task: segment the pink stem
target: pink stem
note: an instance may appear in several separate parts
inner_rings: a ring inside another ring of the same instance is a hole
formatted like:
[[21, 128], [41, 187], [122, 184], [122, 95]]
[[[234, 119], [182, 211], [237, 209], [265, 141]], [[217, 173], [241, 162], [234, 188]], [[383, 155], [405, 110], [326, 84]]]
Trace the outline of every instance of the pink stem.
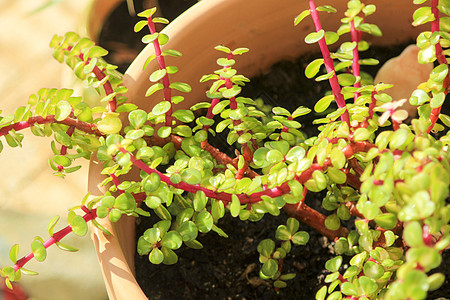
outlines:
[[[336, 102], [339, 108], [347, 107], [346, 106], [345, 100], [341, 92], [341, 88], [338, 81], [337, 76], [335, 72], [333, 61], [330, 55], [330, 53], [325, 41], [325, 37], [323, 37], [318, 43], [324, 59], [324, 63], [328, 73], [334, 72], [333, 76], [329, 80], [333, 93]], [[320, 20], [316, 6], [314, 0], [309, 0], [310, 10], [311, 14], [315, 27], [316, 31], [319, 32], [322, 28]], [[350, 128], [350, 119], [349, 114], [347, 108], [341, 116], [341, 120], [347, 123]]]
[[[54, 244], [60, 241], [61, 240], [71, 232], [73, 231], [72, 227], [69, 225], [57, 232], [51, 237], [43, 243], [44, 247], [47, 249]], [[14, 266], [13, 266], [15, 271], [17, 271], [21, 268], [32, 259], [34, 258], [34, 254], [33, 253], [29, 253], [29, 254], [23, 257], [16, 262]], [[96, 218], [96, 212], [94, 208], [93, 210], [86, 212], [83, 218], [86, 222], [88, 222]]]
[[86, 133], [91, 134], [98, 136], [105, 136], [96, 128], [95, 124], [87, 123], [74, 118], [69, 117], [61, 121], [57, 121], [54, 115], [50, 115], [44, 118], [40, 116], [31, 117], [27, 121], [23, 121], [16, 123], [0, 128], [0, 136], [8, 135], [11, 130], [18, 131], [29, 128], [36, 124], [46, 124], [55, 123], [62, 124], [75, 127], [75, 128], [80, 130]]
[[[98, 66], [94, 66], [93, 71], [93, 72], [97, 79], [99, 81], [103, 80], [106, 76], [103, 71], [98, 68]], [[108, 79], [103, 85], [104, 90], [106, 95], [110, 95], [114, 92], [113, 88]], [[108, 110], [111, 112], [115, 112], [115, 111], [117, 107], [117, 100], [116, 96], [108, 102]], [[86, 63], [84, 64], [90, 64], [88, 63], [92, 60], [89, 58], [85, 61], [83, 53], [82, 53], [77, 56], [82, 60]], [[70, 51], [72, 47], [69, 47], [68, 51]]]
[[[63, 145], [61, 146], [60, 155], [66, 155], [67, 153], [67, 146]], [[72, 126], [67, 130], [66, 134], [70, 135], [69, 136], [70, 138], [73, 134], [75, 129], [76, 128]], [[60, 173], [64, 168], [62, 165], [58, 165], [57, 167]]]
[[[352, 67], [353, 75], [358, 78], [360, 77], [360, 70], [359, 57], [358, 44], [360, 41], [360, 31], [356, 30], [354, 22], [354, 20], [350, 20], [350, 27], [352, 42], [356, 42], [356, 46], [353, 50], [353, 54]], [[360, 88], [361, 86], [361, 82], [359, 81], [354, 84], [354, 87]], [[355, 92], [355, 94], [354, 99], [356, 103], [356, 99], [360, 96], [360, 92]]]
[[[172, 117], [172, 111], [173, 113], [171, 98], [171, 92], [169, 77], [167, 72], [163, 78], [162, 78], [164, 89], [163, 88], [164, 94], [164, 99], [169, 102], [171, 106], [169, 110], [166, 114], [165, 125], [171, 127], [173, 118]], [[154, 47], [157, 62], [161, 70], [166, 69], [166, 66], [164, 58], [162, 55], [161, 47], [157, 38], [152, 43]], [[150, 16], [148, 19], [148, 27], [151, 34], [157, 33], [154, 22], [152, 20]]]
[[[438, 6], [438, 0], [432, 0], [431, 6], [432, 12], [435, 18], [435, 19], [431, 24], [431, 28], [432, 32], [436, 32], [440, 31], [440, 27], [439, 22], [440, 22]], [[427, 131], [429, 134], [437, 121], [440, 115], [441, 107], [437, 107], [432, 109], [430, 117], [431, 124]], [[448, 65], [446, 58], [444, 54], [440, 43], [439, 42], [435, 45], [436, 53], [436, 57], [439, 63], [440, 64], [444, 64]], [[450, 78], [450, 74], [448, 74], [444, 80], [444, 86], [446, 87], [444, 90], [444, 94], [447, 95], [448, 93]]]
[[[212, 198], [226, 202], [232, 202], [232, 194], [224, 192], [217, 192], [203, 187], [198, 184], [193, 185], [184, 182], [174, 183], [170, 180], [170, 177], [157, 170], [150, 167], [122, 147], [118, 147], [120, 152], [129, 154], [131, 162], [138, 168], [148, 174], [154, 173], [158, 175], [162, 181], [169, 185], [187, 192], [195, 193], [198, 191], [203, 191], [207, 197]], [[288, 182], [284, 182], [279, 186], [249, 195], [241, 194], [236, 195], [242, 204], [255, 203], [261, 201], [261, 196], [278, 197], [290, 192]], [[362, 152], [366, 152], [375, 146], [373, 144], [366, 142], [353, 142], [342, 149], [342, 151], [348, 160], [355, 153]], [[302, 184], [312, 178], [312, 173], [316, 170], [325, 170], [332, 165], [330, 159], [326, 159], [322, 166], [317, 163], [315, 163], [309, 168], [294, 178]]]
[[[106, 77], [106, 76], [96, 65], [93, 70], [93, 72], [97, 79], [100, 81]], [[112, 97], [114, 98], [108, 102], [108, 110], [111, 112], [115, 112], [115, 111], [117, 107], [117, 101], [116, 97]], [[114, 91], [110, 82], [107, 80], [103, 85], [104, 90], [106, 95], [109, 95], [113, 93]], [[87, 63], [90, 61], [88, 60], [86, 63]]]

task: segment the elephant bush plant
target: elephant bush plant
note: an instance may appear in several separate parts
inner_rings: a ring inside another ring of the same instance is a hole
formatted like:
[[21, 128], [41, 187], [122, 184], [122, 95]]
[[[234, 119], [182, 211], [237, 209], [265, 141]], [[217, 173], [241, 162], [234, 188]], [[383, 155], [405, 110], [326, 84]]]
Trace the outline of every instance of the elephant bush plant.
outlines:
[[[35, 238], [31, 244], [31, 253], [19, 259], [19, 245], [12, 246], [10, 254], [13, 265], [0, 271], [8, 286], [25, 274], [35, 274], [23, 267], [32, 258], [42, 262], [46, 257], [46, 249], [52, 245], [71, 251], [77, 250], [60, 242], [67, 234], [86, 235], [88, 221], [107, 232], [96, 220], [106, 218], [115, 223], [124, 215], [149, 216], [141, 207], [145, 205], [161, 219], [138, 239], [137, 251], [155, 264], [173, 264], [177, 262], [176, 250], [184, 245], [196, 249], [202, 248], [197, 235], [213, 231], [222, 236], [227, 235], [216, 223], [226, 213], [241, 220], [259, 221], [265, 214], [278, 215], [283, 208], [291, 217], [275, 231], [275, 240], [263, 239], [258, 246], [261, 264], [260, 277], [272, 282], [275, 289], [285, 288], [296, 274], [283, 272], [283, 261], [293, 247], [304, 245], [309, 241], [309, 233], [299, 230], [299, 222], [304, 222], [334, 242], [335, 257], [324, 264], [327, 270], [326, 283], [316, 294], [316, 299], [425, 299], [428, 292], [439, 288], [444, 283], [444, 274], [430, 272], [442, 263], [442, 254], [449, 246], [449, 194], [450, 172], [448, 146], [450, 142], [450, 117], [440, 112], [449, 89], [448, 59], [450, 42], [450, 2], [446, 0], [413, 0], [418, 7], [413, 16], [413, 26], [423, 26], [424, 30], [417, 38], [419, 64], [435, 64], [427, 79], [406, 99], [393, 99], [389, 95], [389, 82], [375, 84], [360, 73], [364, 65], [377, 63], [376, 59], [359, 59], [359, 52], [367, 49], [369, 44], [362, 39], [364, 34], [382, 35], [377, 25], [366, 23], [366, 16], [376, 12], [375, 4], [365, 5], [361, 0], [349, 0], [338, 32], [323, 31], [318, 13], [338, 13], [331, 5], [317, 6], [314, 0], [309, 0], [310, 9], [300, 13], [293, 22], [300, 27], [303, 19], [311, 17], [316, 30], [305, 37], [306, 44], [318, 43], [323, 57], [312, 61], [304, 70], [307, 77], [330, 81], [331, 92], [317, 101], [314, 110], [328, 113], [316, 121], [320, 134], [307, 138], [301, 131], [302, 117], [311, 111], [301, 106], [293, 112], [274, 106], [269, 116], [261, 111], [255, 100], [240, 96], [242, 86], [250, 80], [233, 68], [236, 59], [245, 59], [246, 48], [231, 49], [222, 45], [215, 47], [224, 54], [217, 61], [219, 69], [200, 79], [210, 86], [206, 94], [210, 101], [197, 103], [188, 110], [175, 109], [184, 97], [172, 95], [174, 90], [187, 94], [191, 88], [187, 83], [171, 81], [171, 75], [182, 70], [165, 64], [165, 56], [181, 56], [179, 51], [163, 48], [169, 37], [155, 31], [155, 23], [167, 23], [166, 19], [153, 17], [155, 8], [142, 12], [143, 20], [136, 24], [135, 31], [150, 29], [142, 42], [154, 45], [155, 55], [149, 57], [144, 67], [152, 60], [156, 60], [159, 68], [151, 74], [147, 96], [158, 92], [161, 100], [148, 112], [126, 101], [127, 88], [121, 85], [123, 76], [101, 58], [108, 52], [74, 33], [54, 37], [51, 43], [55, 58], [72, 68], [76, 76], [98, 90], [105, 105], [92, 107], [68, 89], [42, 89], [30, 97], [28, 105], [17, 108], [14, 114], [0, 117], [0, 134], [11, 147], [21, 146], [23, 137], [21, 131], [28, 128], [37, 136], [51, 136], [54, 155], [49, 161], [56, 176], [64, 176], [78, 170], [76, 160], [94, 157], [103, 164], [104, 185], [109, 190], [100, 197], [85, 197], [80, 206], [70, 209], [67, 226], [55, 232], [58, 216], [48, 224], [49, 239]], [[303, 203], [307, 193], [317, 193], [327, 191], [321, 206], [330, 213], [324, 215]], [[224, 135], [228, 143], [236, 149], [236, 157], [230, 157], [208, 143], [214, 135]], [[342, 43], [334, 53], [327, 48], [348, 33], [350, 41]], [[140, 174], [132, 180], [123, 176], [134, 169]], [[402, 105], [406, 100], [414, 108], [409, 115]], [[344, 256], [349, 257], [349, 265], [343, 265]], [[335, 101], [338, 109], [328, 108]]]

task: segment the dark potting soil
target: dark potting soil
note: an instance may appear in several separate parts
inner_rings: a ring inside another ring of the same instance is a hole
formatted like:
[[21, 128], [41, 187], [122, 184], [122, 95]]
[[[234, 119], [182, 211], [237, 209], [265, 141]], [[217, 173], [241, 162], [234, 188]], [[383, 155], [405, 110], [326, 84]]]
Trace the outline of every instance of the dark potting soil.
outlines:
[[[310, 240], [306, 246], [293, 246], [292, 251], [285, 260], [283, 266], [283, 273], [295, 273], [296, 277], [292, 280], [287, 281], [288, 287], [277, 292], [269, 282], [260, 279], [258, 273], [261, 267], [257, 246], [263, 239], [269, 238], [274, 239], [275, 230], [280, 224], [285, 224], [288, 217], [283, 211], [277, 218], [267, 214], [261, 221], [253, 222], [236, 220], [228, 214], [216, 224], [228, 234], [229, 238], [223, 238], [213, 232], [199, 235], [198, 239], [205, 247], [200, 250], [194, 250], [184, 246], [176, 252], [179, 258], [178, 263], [171, 266], [150, 264], [147, 256], [135, 255], [136, 277], [145, 294], [152, 299], [314, 299], [317, 291], [323, 284], [327, 272], [324, 267], [326, 261], [334, 256], [331, 242], [302, 223], [300, 229], [310, 233]], [[242, 95], [255, 99], [262, 98], [266, 104], [273, 106], [281, 106], [291, 111], [302, 105], [313, 108], [315, 103], [330, 88], [327, 82], [316, 82], [304, 76], [304, 69], [309, 62], [319, 55], [299, 58], [296, 62], [282, 61], [273, 66], [269, 73], [254, 77], [251, 82], [243, 89]], [[140, 18], [130, 16], [124, 2], [107, 21], [100, 37], [100, 44], [111, 52], [106, 59], [119, 66], [119, 70], [124, 71], [143, 47], [141, 40], [142, 34], [133, 33], [133, 26]], [[195, 0], [163, 0], [160, 5], [164, 16], [170, 20], [196, 2]], [[444, 263], [450, 259], [450, 250], [443, 253], [443, 264], [434, 271], [444, 273], [447, 278], [442, 288], [431, 293], [427, 299], [434, 299], [450, 296], [450, 264]], [[406, 45], [382, 49], [374, 48], [362, 55], [377, 58], [381, 65], [388, 59], [399, 54]], [[314, 136], [318, 132], [316, 126], [312, 125], [313, 120], [322, 116], [312, 113], [299, 119], [303, 126], [302, 129], [307, 136]], [[159, 220], [153, 213], [151, 217], [137, 219], [137, 237]], [[308, 195], [307, 204], [323, 212], [320, 205], [323, 194]], [[224, 139], [214, 139], [211, 143], [220, 149], [231, 149]], [[134, 1], [137, 13], [146, 8], [144, 1]], [[374, 76], [378, 67], [366, 67], [362, 69]], [[444, 109], [448, 115], [449, 106]]]
[[[194, 250], [184, 247], [176, 252], [179, 256], [179, 262], [173, 266], [154, 266], [148, 261], [148, 257], [136, 256], [136, 277], [149, 299], [314, 299], [317, 291], [323, 284], [327, 272], [324, 268], [325, 262], [334, 256], [331, 242], [303, 224], [301, 229], [308, 231], [311, 237], [306, 246], [295, 246], [283, 264], [283, 273], [293, 272], [297, 274], [293, 280], [288, 281], [288, 287], [277, 292], [269, 283], [259, 279], [258, 272], [261, 266], [258, 260], [257, 244], [265, 238], [273, 238], [277, 226], [286, 223], [287, 216], [283, 213], [277, 217], [266, 215], [262, 220], [255, 223], [233, 219], [228, 215], [219, 221], [218, 226], [228, 234], [229, 238], [225, 239], [213, 232], [199, 236], [199, 240], [205, 247], [200, 250]], [[269, 73], [256, 76], [243, 90], [243, 94], [253, 98], [261, 97], [267, 104], [282, 106], [292, 111], [302, 104], [312, 109], [315, 102], [330, 88], [327, 82], [317, 83], [303, 76], [303, 71], [309, 61], [313, 60], [314, 56], [303, 57], [294, 62], [283, 61], [273, 66]], [[382, 63], [391, 57], [398, 55], [406, 45], [402, 45], [391, 48], [375, 48], [365, 55], [377, 58]], [[312, 114], [299, 119], [308, 137], [318, 133], [312, 121], [319, 116]], [[307, 199], [307, 204], [325, 213], [320, 207], [323, 194], [316, 194]], [[433, 299], [449, 295], [448, 278], [445, 287], [432, 293], [428, 299]], [[154, 223], [143, 218], [139, 222], [137, 230], [138, 237]], [[222, 149], [230, 148], [224, 139], [215, 138], [210, 143]], [[438, 270], [450, 277], [450, 266], [444, 262]], [[376, 70], [365, 70], [374, 77]], [[444, 255], [443, 261], [450, 256], [448, 250]]]
[[[128, 7], [126, 1], [122, 1], [111, 13], [105, 21], [104, 25], [100, 33], [98, 40], [99, 45], [107, 49], [110, 53], [104, 58], [109, 62], [117, 66], [120, 72], [124, 73], [134, 59], [145, 46], [141, 40], [144, 35], [149, 34], [147, 29], [134, 33], [134, 25], [143, 19], [135, 15], [131, 15]], [[197, 0], [164, 0], [159, 2], [159, 9], [158, 13], [162, 14], [165, 18], [171, 21], [194, 4], [197, 3]], [[135, 13], [137, 14], [151, 7], [150, 1], [142, 0], [133, 0]], [[161, 30], [164, 25], [158, 25], [157, 30]]]

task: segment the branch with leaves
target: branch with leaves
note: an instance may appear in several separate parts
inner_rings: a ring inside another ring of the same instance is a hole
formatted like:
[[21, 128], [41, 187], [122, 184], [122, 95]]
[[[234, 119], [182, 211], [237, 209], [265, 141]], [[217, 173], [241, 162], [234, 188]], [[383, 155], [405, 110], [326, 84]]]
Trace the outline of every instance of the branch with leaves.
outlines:
[[[153, 264], [174, 264], [179, 259], [175, 251], [184, 245], [196, 249], [202, 248], [197, 235], [213, 231], [224, 237], [228, 235], [216, 224], [227, 213], [241, 220], [258, 221], [267, 214], [278, 216], [283, 210], [291, 217], [275, 231], [275, 240], [263, 239], [258, 247], [262, 278], [273, 282], [275, 289], [285, 288], [296, 274], [284, 273], [285, 260], [294, 245], [306, 245], [310, 234], [299, 230], [299, 222], [303, 222], [333, 241], [337, 256], [326, 263], [328, 285], [318, 291], [316, 299], [394, 299], [425, 298], [428, 292], [441, 286], [445, 277], [441, 273], [426, 274], [441, 264], [441, 254], [448, 248], [450, 211], [448, 203], [450, 178], [449, 154], [448, 150], [450, 118], [441, 112], [448, 90], [448, 49], [450, 35], [446, 30], [450, 12], [447, 1], [431, 0], [431, 5], [418, 8], [413, 16], [415, 26], [431, 23], [431, 31], [424, 31], [417, 38], [419, 63], [437, 62], [427, 81], [419, 85], [408, 100], [419, 112], [409, 123], [399, 108], [406, 100], [394, 99], [389, 95], [390, 83], [375, 84], [362, 75], [364, 65], [377, 65], [377, 59], [361, 59], [359, 53], [368, 49], [369, 43], [363, 40], [365, 34], [381, 36], [378, 26], [366, 22], [368, 16], [376, 12], [376, 5], [350, 0], [340, 27], [335, 33], [322, 29], [320, 13], [338, 13], [331, 5], [316, 6], [315, 0], [309, 0], [309, 8], [295, 17], [294, 24], [300, 26], [303, 19], [311, 16], [315, 29], [304, 38], [307, 44], [318, 43], [323, 57], [312, 61], [305, 69], [305, 75], [318, 81], [329, 80], [331, 92], [317, 101], [313, 110], [323, 114], [334, 100], [339, 108], [315, 120], [320, 132], [317, 136], [306, 138], [301, 131], [301, 118], [312, 111], [302, 106], [291, 112], [281, 107], [273, 107], [269, 117], [262, 111], [255, 100], [240, 96], [242, 88], [249, 79], [234, 70], [235, 56], [248, 52], [246, 48], [231, 49], [222, 45], [215, 48], [226, 55], [218, 60], [219, 69], [199, 79], [208, 85], [206, 96], [211, 101], [196, 103], [188, 110], [175, 108], [185, 98], [174, 91], [186, 93], [192, 89], [187, 83], [170, 81], [170, 75], [179, 71], [177, 67], [166, 65], [165, 56], [181, 56], [180, 52], [165, 47], [170, 37], [155, 30], [155, 23], [168, 23], [164, 18], [154, 18], [155, 8], [138, 14], [144, 19], [136, 24], [135, 32], [148, 28], [150, 32], [142, 41], [153, 45], [155, 54], [149, 57], [143, 67], [156, 60], [158, 68], [151, 73], [147, 96], [161, 94], [160, 101], [148, 112], [127, 101], [121, 75], [101, 58], [108, 52], [73, 33], [53, 37], [54, 58], [72, 68], [76, 76], [99, 91], [104, 105], [92, 107], [70, 90], [43, 89], [30, 97], [28, 106], [18, 108], [13, 115], [0, 117], [0, 133], [11, 147], [21, 146], [23, 138], [21, 131], [28, 128], [37, 136], [53, 136], [51, 166], [58, 176], [76, 171], [80, 167], [71, 165], [76, 159], [94, 156], [103, 164], [105, 195], [88, 200], [87, 196], [80, 206], [69, 211], [69, 226], [54, 232], [58, 217], [49, 222], [49, 239], [36, 238], [32, 243], [32, 253], [18, 259], [19, 247], [14, 245], [9, 254], [14, 265], [0, 271], [9, 286], [24, 273], [32, 274], [23, 267], [30, 259], [45, 260], [47, 248], [54, 244], [67, 250], [75, 249], [60, 242], [70, 232], [84, 236], [87, 221], [107, 232], [97, 221], [106, 218], [115, 223], [124, 215], [146, 217], [152, 212], [162, 219], [138, 238], [137, 250], [140, 255], [147, 255]], [[237, 155], [233, 158], [213, 147], [212, 138], [222, 134]], [[307, 203], [309, 195], [324, 195], [321, 205], [328, 213], [318, 212]], [[351, 36], [334, 53], [327, 48], [347, 33]], [[349, 268], [343, 269], [343, 255], [351, 256]], [[139, 177], [125, 177], [131, 170], [138, 170]]]

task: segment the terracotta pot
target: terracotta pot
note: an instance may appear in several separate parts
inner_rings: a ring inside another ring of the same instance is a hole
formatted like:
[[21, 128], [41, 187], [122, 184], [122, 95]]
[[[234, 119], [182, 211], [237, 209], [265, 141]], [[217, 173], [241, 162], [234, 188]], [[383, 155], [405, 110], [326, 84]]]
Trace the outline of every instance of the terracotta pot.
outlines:
[[101, 31], [103, 25], [105, 21], [110, 14], [120, 3], [125, 0], [92, 0], [88, 8], [88, 12], [86, 14], [86, 21], [82, 23], [85, 24], [85, 34], [95, 41], [98, 37]]
[[[296, 15], [307, 8], [307, 1], [291, 0], [280, 0], [276, 2], [269, 0], [204, 0], [195, 5], [163, 30], [171, 39], [163, 48], [168, 49], [176, 49], [184, 55], [180, 58], [167, 57], [167, 65], [176, 65], [181, 70], [171, 78], [171, 82], [179, 81], [189, 83], [192, 87], [193, 91], [185, 96], [185, 100], [177, 108], [187, 108], [197, 102], [206, 100], [205, 93], [209, 86], [198, 83], [202, 75], [211, 73], [218, 68], [215, 60], [223, 54], [213, 49], [217, 45], [222, 44], [231, 48], [246, 47], [250, 49], [249, 53], [236, 58], [236, 67], [239, 73], [249, 77], [267, 69], [274, 63], [282, 59], [292, 59], [304, 53], [318, 51], [318, 46], [304, 44], [304, 37], [314, 29], [312, 21], [304, 20], [299, 27], [294, 27], [293, 22]], [[117, 224], [111, 224], [106, 220], [101, 221], [114, 235], [107, 236], [97, 229], [93, 230], [92, 238], [98, 251], [110, 299], [146, 299], [133, 275], [134, 265], [133, 259], [135, 251], [134, 219], [122, 218]], [[385, 45], [402, 43], [416, 38], [419, 30], [411, 26], [412, 15], [416, 7], [409, 1], [376, 0], [371, 2], [377, 4], [377, 12], [366, 20], [378, 25], [385, 34], [382, 38], [363, 37], [378, 45]], [[143, 50], [126, 72], [124, 82], [129, 89], [129, 101], [148, 111], [161, 99], [159, 93], [145, 98], [146, 91], [150, 85], [149, 76], [157, 68], [156, 62], [149, 65], [146, 70], [142, 71], [143, 62], [154, 52], [151, 45]], [[332, 4], [339, 12], [335, 14], [321, 13], [322, 26], [327, 30], [335, 30], [339, 27], [342, 14], [346, 7], [346, 0], [336, 0]], [[97, 184], [103, 179], [99, 177], [101, 167], [93, 161], [91, 165], [89, 185], [89, 191], [94, 195], [100, 194]]]

